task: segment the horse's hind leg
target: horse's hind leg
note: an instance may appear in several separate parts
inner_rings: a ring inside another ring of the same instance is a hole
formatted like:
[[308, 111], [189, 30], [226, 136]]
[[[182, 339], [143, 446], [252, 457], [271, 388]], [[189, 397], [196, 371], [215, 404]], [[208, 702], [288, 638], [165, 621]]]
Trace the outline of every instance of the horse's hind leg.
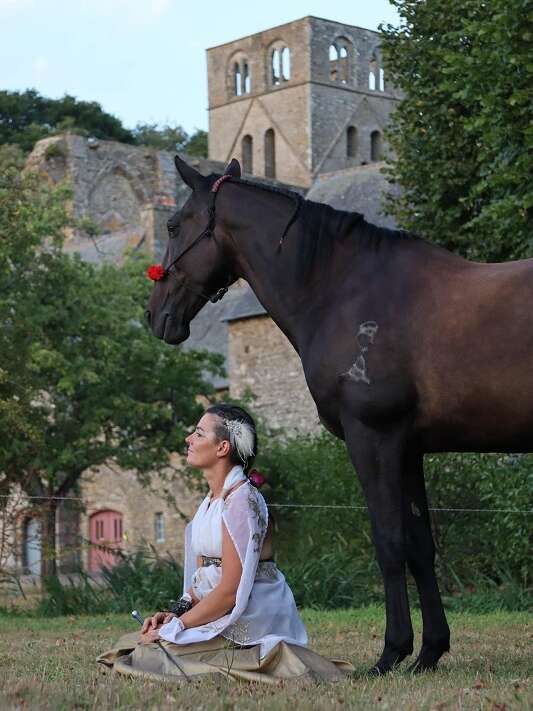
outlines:
[[417, 452], [408, 454], [404, 468], [403, 491], [407, 563], [416, 583], [420, 600], [423, 622], [423, 636], [421, 650], [416, 661], [411, 667], [411, 671], [422, 671], [435, 669], [442, 654], [449, 650], [450, 633], [443, 607], [436, 577], [434, 565], [435, 550], [428, 509], [423, 470], [423, 455]]
[[377, 559], [383, 576], [385, 592], [386, 616], [385, 644], [381, 657], [370, 671], [371, 674], [383, 674], [391, 670], [413, 651], [413, 633], [410, 616], [406, 579], [406, 558], [403, 503], [402, 498], [402, 463], [405, 452], [405, 434], [401, 428], [395, 428], [386, 433], [374, 431], [358, 422], [353, 420], [343, 423], [346, 443], [367, 501]]

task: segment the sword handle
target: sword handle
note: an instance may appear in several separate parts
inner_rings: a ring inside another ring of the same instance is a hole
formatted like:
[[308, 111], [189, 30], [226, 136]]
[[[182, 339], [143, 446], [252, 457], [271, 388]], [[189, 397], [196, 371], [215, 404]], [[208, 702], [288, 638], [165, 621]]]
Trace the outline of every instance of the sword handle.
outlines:
[[144, 620], [140, 614], [137, 610], [133, 610], [131, 613], [132, 618], [136, 620], [141, 626], [144, 624]]

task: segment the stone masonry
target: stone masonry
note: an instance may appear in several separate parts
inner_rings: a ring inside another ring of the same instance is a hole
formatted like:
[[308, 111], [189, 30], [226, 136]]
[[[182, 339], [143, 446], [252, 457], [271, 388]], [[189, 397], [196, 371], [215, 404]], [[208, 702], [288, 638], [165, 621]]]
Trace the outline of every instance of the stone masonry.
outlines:
[[[193, 514], [198, 504], [199, 499], [197, 494], [189, 490], [183, 482], [178, 479], [170, 483], [154, 478], [149, 489], [142, 487], [133, 472], [102, 466], [95, 471], [84, 474], [81, 485], [81, 493], [85, 506], [85, 511], [81, 517], [79, 530], [82, 542], [82, 559], [85, 569], [89, 567], [90, 520], [92, 515], [102, 511], [110, 510], [121, 514], [123, 523], [122, 544], [123, 550], [133, 551], [149, 547], [159, 555], [163, 556], [169, 554], [178, 560], [182, 560], [184, 524]], [[157, 513], [162, 515], [162, 536], [156, 537], [155, 522]], [[166, 489], [170, 490], [174, 500], [164, 493]], [[176, 458], [175, 464], [180, 465]]]
[[313, 17], [305, 18], [207, 50], [209, 101], [209, 158], [224, 162], [237, 155], [251, 173], [261, 177], [269, 174], [267, 163], [275, 163], [273, 176], [284, 182], [309, 187], [318, 174], [379, 160], [386, 148], [383, 144], [383, 132], [391, 112], [400, 97], [399, 92], [387, 82], [382, 69], [378, 34], [369, 30]]
[[230, 395], [238, 399], [249, 392], [254, 394], [253, 410], [271, 426], [292, 435], [299, 433], [317, 434], [321, 429], [315, 404], [308, 391], [300, 359], [284, 335], [269, 317], [259, 315], [254, 317], [231, 320], [229, 331], [229, 349], [228, 366], [231, 374], [230, 385]]

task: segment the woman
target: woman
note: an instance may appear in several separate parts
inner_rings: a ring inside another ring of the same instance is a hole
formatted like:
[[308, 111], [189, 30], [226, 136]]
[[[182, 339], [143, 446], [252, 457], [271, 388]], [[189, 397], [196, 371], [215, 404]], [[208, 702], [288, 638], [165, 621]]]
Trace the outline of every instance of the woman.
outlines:
[[144, 622], [141, 635], [128, 635], [120, 640], [116, 648], [102, 655], [98, 661], [126, 674], [146, 674], [183, 679], [213, 673], [252, 680], [275, 681], [285, 678], [338, 679], [352, 669], [348, 663], [329, 661], [306, 649], [307, 635], [288, 585], [272, 559], [272, 540], [265, 501], [246, 475], [257, 451], [257, 437], [254, 421], [246, 411], [233, 405], [219, 404], [207, 409], [193, 433], [186, 438], [189, 464], [201, 470], [210, 490], [185, 532], [184, 594], [171, 612], [158, 612]]

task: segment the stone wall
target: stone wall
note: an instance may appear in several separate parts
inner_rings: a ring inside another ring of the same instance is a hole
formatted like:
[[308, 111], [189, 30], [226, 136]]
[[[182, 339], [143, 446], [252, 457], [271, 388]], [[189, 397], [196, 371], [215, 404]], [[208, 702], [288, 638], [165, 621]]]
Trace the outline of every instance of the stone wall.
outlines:
[[288, 433], [317, 433], [321, 429], [315, 404], [308, 391], [300, 359], [282, 332], [267, 315], [231, 321], [229, 327], [228, 367], [230, 374], [230, 396], [238, 398], [249, 390], [254, 394], [253, 410], [274, 428], [282, 428]]
[[248, 99], [238, 105], [229, 104], [210, 111], [209, 126], [209, 146], [210, 156], [226, 163], [234, 156], [244, 164], [242, 146], [244, 136], [251, 136], [253, 148], [253, 164], [252, 175], [260, 177], [265, 177], [265, 133], [269, 128], [275, 132], [276, 179], [285, 183], [308, 187], [310, 183], [310, 167], [308, 150], [309, 142], [309, 111], [308, 90], [306, 86], [300, 85], [285, 88], [274, 93]]
[[[128, 248], [142, 248], [158, 259], [162, 258], [168, 236], [166, 224], [170, 216], [184, 204], [190, 192], [177, 173], [174, 164], [174, 153], [159, 151], [148, 147], [127, 145], [112, 141], [101, 141], [70, 134], [63, 134], [38, 141], [28, 159], [27, 168], [44, 174], [54, 183], [67, 179], [73, 191], [72, 208], [75, 219], [87, 218], [97, 226], [100, 234], [94, 240], [81, 228], [75, 229], [66, 240], [65, 247], [67, 251], [77, 251], [85, 260], [97, 262], [106, 260], [118, 262]], [[220, 163], [201, 159], [189, 159], [183, 156], [203, 174], [222, 171], [223, 167]]]
[[[80, 488], [85, 506], [85, 513], [81, 516], [79, 532], [83, 543], [82, 560], [87, 569], [89, 560], [90, 519], [93, 514], [106, 510], [111, 510], [122, 514], [123, 526], [122, 550], [131, 552], [150, 545], [161, 555], [169, 553], [179, 561], [183, 561], [184, 533], [185, 522], [192, 517], [201, 499], [199, 495], [189, 490], [182, 481], [166, 482], [155, 477], [149, 489], [142, 486], [133, 472], [103, 466], [94, 472], [88, 471], [83, 474]], [[162, 513], [165, 527], [165, 540], [160, 542], [156, 540], [154, 528], [154, 518], [156, 513]], [[174, 495], [176, 503], [175, 507], [166, 493], [167, 488]], [[173, 464], [180, 465], [176, 457]]]
[[[276, 177], [284, 182], [309, 187], [318, 174], [351, 167], [371, 160], [370, 135], [375, 130], [382, 134], [400, 94], [385, 77], [383, 82], [378, 33], [369, 30], [313, 17], [302, 19], [207, 50], [209, 105], [209, 156], [221, 161], [227, 161], [232, 157], [243, 159], [243, 140], [245, 136], [252, 140], [253, 163], [251, 173], [260, 177], [265, 176], [265, 131], [274, 130], [276, 147]], [[272, 80], [272, 51], [284, 47], [290, 51], [290, 77], [277, 83]], [[249, 74], [250, 82], [238, 95], [235, 90], [235, 66]], [[346, 129], [353, 125], [358, 133], [357, 150], [350, 156], [347, 151]], [[329, 53], [331, 45], [345, 52], [342, 76], [337, 70], [341, 65], [331, 61]], [[373, 88], [369, 83], [370, 70], [376, 80]]]

